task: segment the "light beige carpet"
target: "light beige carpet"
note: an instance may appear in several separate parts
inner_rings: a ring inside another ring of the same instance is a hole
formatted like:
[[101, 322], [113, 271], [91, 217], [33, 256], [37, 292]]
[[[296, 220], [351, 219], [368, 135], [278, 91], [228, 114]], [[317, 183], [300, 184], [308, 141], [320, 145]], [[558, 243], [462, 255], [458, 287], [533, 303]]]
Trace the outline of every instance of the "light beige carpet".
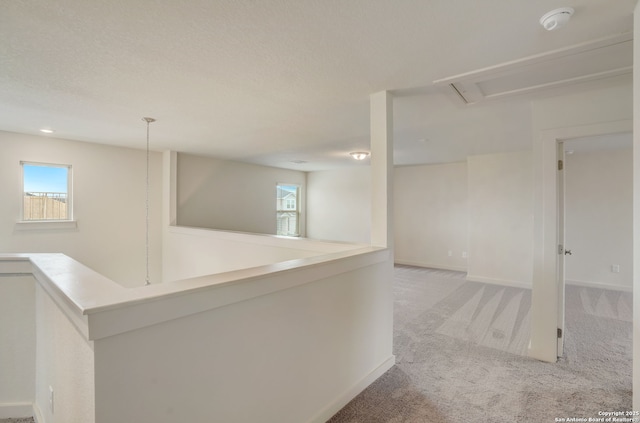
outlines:
[[565, 356], [557, 363], [545, 363], [525, 357], [530, 328], [530, 291], [477, 283], [466, 282], [464, 273], [397, 266], [395, 272], [394, 291], [395, 295], [394, 350], [398, 363], [332, 418], [329, 423], [399, 423], [516, 422], [555, 422], [557, 418], [596, 418], [600, 411], [626, 411], [631, 409], [631, 319], [632, 301], [631, 293], [567, 286]]

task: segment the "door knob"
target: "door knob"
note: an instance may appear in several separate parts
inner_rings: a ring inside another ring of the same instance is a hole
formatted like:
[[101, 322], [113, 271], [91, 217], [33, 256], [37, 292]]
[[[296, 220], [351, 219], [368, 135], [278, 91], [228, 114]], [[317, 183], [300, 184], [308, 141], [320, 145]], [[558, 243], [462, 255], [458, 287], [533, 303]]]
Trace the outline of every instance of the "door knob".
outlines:
[[567, 255], [572, 255], [572, 251], [570, 249], [568, 250], [564, 250], [564, 254]]

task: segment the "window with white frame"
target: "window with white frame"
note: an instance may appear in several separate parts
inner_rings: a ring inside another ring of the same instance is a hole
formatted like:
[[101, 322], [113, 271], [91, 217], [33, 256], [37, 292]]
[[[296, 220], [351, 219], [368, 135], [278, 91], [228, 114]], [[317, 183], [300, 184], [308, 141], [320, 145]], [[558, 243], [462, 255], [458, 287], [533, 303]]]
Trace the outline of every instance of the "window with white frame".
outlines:
[[22, 221], [67, 221], [72, 220], [71, 171], [71, 165], [50, 164], [26, 162], [21, 162], [23, 187], [22, 216]]
[[276, 194], [277, 210], [277, 235], [292, 236], [300, 236], [299, 224], [300, 220], [299, 195], [300, 191], [299, 186], [291, 184], [277, 184]]

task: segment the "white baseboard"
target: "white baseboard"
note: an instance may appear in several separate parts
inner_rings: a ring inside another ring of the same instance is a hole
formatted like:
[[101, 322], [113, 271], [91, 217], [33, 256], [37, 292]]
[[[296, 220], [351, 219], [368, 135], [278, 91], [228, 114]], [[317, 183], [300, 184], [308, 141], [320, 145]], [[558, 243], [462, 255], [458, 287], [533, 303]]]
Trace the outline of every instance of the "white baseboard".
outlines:
[[473, 275], [467, 275], [467, 281], [484, 283], [503, 286], [513, 287], [527, 289], [532, 289], [532, 285], [529, 283], [518, 281], [507, 280], [491, 278], [481, 276]]
[[309, 421], [309, 423], [324, 423], [350, 402], [354, 398], [372, 383], [395, 365], [395, 356], [392, 355], [380, 365], [349, 389], [341, 394], [312, 418]]
[[395, 259], [393, 263], [400, 265], [414, 266], [419, 267], [437, 269], [457, 271], [466, 272], [468, 268], [461, 266], [454, 266], [443, 264], [438, 264], [430, 263], [419, 261], [399, 259]]
[[45, 423], [45, 421], [44, 417], [43, 417], [40, 409], [36, 403], [34, 401], [33, 406], [33, 415], [35, 422], [36, 423]]
[[0, 419], [31, 417], [33, 416], [33, 403], [29, 402], [27, 403], [14, 403], [0, 404]]
[[586, 281], [572, 280], [567, 279], [565, 282], [568, 285], [580, 286], [584, 287], [597, 288], [601, 289], [618, 291], [627, 292], [632, 292], [633, 288], [630, 286], [623, 286], [603, 283]]

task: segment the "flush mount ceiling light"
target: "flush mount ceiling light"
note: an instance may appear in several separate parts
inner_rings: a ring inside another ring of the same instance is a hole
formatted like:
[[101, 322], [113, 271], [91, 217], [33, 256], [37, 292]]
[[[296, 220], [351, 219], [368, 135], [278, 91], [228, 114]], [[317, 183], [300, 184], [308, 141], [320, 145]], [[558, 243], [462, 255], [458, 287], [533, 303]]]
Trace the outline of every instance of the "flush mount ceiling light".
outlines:
[[551, 11], [547, 13], [540, 18], [540, 23], [546, 30], [551, 31], [560, 28], [566, 24], [574, 13], [574, 9], [570, 7], [563, 7]]
[[46, 128], [42, 128], [41, 130], [40, 128], [40, 132], [42, 132], [47, 134], [51, 134], [55, 131], [54, 130]]
[[361, 161], [362, 160], [369, 156], [369, 152], [351, 152], [350, 154], [353, 159]]

